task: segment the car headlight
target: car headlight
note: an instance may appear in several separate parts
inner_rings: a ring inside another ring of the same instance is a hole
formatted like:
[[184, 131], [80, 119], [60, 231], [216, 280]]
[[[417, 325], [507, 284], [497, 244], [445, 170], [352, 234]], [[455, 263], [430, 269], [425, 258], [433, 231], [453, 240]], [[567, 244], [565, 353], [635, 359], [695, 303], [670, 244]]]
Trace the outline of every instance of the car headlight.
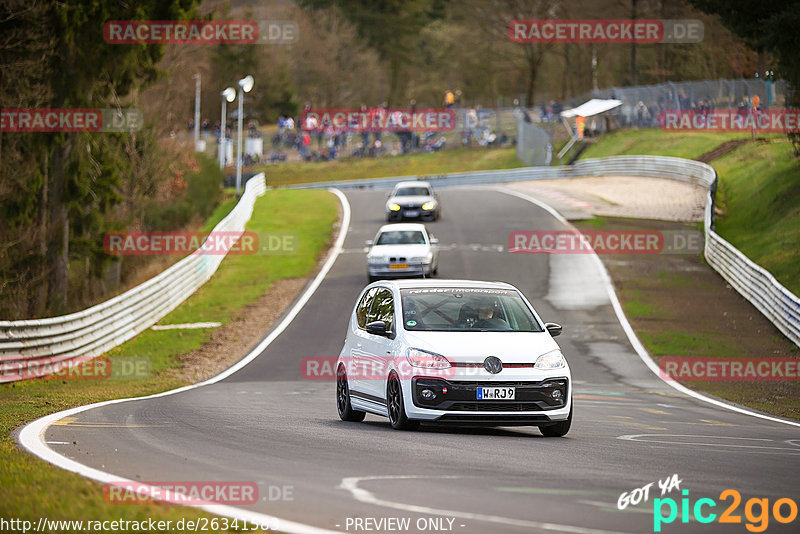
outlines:
[[409, 261], [413, 263], [430, 263], [432, 260], [432, 253], [431, 255], [430, 253], [425, 256], [418, 256], [409, 258]]
[[413, 348], [409, 348], [406, 353], [406, 357], [410, 364], [414, 367], [430, 369], [445, 369], [451, 367], [450, 362], [443, 356], [433, 353]]
[[389, 210], [394, 211], [399, 211], [401, 208], [401, 206], [395, 203], [393, 203], [388, 206]]
[[370, 264], [382, 263], [385, 261], [382, 257], [378, 256], [368, 256], [366, 261]]
[[566, 361], [560, 350], [554, 350], [538, 357], [534, 365], [534, 368], [539, 369], [556, 369], [566, 367]]
[[423, 210], [430, 210], [434, 209], [436, 205], [435, 201], [430, 201], [423, 204], [422, 207]]

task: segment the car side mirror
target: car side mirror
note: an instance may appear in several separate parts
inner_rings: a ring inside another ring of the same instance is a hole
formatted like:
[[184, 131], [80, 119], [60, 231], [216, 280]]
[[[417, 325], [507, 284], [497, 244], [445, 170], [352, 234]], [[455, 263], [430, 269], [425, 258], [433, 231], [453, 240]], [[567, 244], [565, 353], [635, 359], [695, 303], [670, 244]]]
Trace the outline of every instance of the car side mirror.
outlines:
[[368, 247], [372, 247], [374, 245], [374, 241], [372, 240], [367, 240], [366, 239], [365, 244]]
[[433, 245], [438, 244], [439, 242], [438, 238], [432, 237], [430, 239], [430, 243]]
[[552, 337], [556, 337], [562, 333], [562, 326], [558, 324], [554, 323], [547, 323], [546, 322], [545, 327]]
[[366, 331], [370, 334], [382, 336], [388, 336], [386, 325], [383, 321], [374, 321], [366, 324]]

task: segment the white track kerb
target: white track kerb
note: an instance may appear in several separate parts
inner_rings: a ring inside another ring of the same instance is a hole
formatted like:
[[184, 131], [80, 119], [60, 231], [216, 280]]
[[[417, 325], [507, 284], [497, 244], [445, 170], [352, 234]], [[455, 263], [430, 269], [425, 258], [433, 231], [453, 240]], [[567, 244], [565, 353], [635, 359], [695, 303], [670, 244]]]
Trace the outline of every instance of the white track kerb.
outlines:
[[[779, 423], [800, 427], [800, 423], [756, 412], [709, 397], [690, 389], [675, 381], [665, 380], [661, 374], [658, 366], [652, 359], [646, 349], [636, 335], [622, 309], [610, 277], [604, 265], [597, 254], [592, 251], [591, 255], [597, 266], [602, 278], [614, 311], [630, 342], [640, 358], [653, 373], [668, 385], [684, 394], [707, 403], [739, 413]], [[577, 231], [558, 211], [540, 200], [510, 189], [498, 187], [497, 191], [521, 198], [538, 206], [545, 210], [560, 222], [571, 229]]]
[[[341, 252], [350, 223], [351, 215], [350, 205], [343, 193], [336, 189], [330, 189], [339, 199], [343, 212], [338, 236], [324, 264], [315, 278], [279, 324], [248, 355], [231, 367], [204, 382], [144, 397], [111, 400], [73, 408], [46, 416], [36, 420], [23, 427], [18, 438], [23, 447], [33, 454], [56, 466], [102, 483], [134, 483], [139, 487], [144, 487], [141, 483], [86, 466], [57, 453], [45, 444], [45, 432], [51, 424], [65, 417], [71, 416], [94, 408], [126, 402], [167, 396], [218, 382], [238, 371], [252, 361], [262, 352], [285, 330], [315, 292], [331, 268]], [[236, 507], [209, 503], [191, 506], [218, 515], [258, 524], [271, 525], [277, 530], [290, 533], [326, 534], [336, 532]]]

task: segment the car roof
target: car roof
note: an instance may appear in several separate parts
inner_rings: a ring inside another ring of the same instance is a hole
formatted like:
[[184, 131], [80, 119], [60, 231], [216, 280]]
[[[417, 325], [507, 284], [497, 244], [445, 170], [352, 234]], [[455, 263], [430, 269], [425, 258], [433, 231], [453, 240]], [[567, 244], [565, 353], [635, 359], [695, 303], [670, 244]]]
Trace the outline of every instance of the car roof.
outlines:
[[453, 287], [466, 288], [505, 289], [518, 290], [514, 286], [505, 282], [493, 281], [460, 280], [456, 279], [410, 279], [408, 280], [388, 280], [382, 281], [382, 283], [392, 285], [398, 289], [419, 288], [434, 288], [438, 287], [447, 288]]
[[395, 189], [402, 187], [411, 187], [424, 186], [430, 188], [431, 184], [426, 181], [404, 181], [396, 184]]
[[424, 224], [420, 223], [394, 223], [381, 226], [377, 232], [380, 233], [387, 231], [411, 231], [415, 230], [422, 231], [427, 233], [427, 230]]

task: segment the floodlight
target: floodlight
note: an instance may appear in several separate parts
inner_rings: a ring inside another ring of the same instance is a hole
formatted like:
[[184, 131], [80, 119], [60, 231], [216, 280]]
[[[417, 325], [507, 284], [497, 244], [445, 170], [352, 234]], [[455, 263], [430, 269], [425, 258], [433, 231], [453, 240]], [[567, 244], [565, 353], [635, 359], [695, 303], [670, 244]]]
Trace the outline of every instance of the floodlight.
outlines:
[[254, 84], [254, 78], [250, 75], [249, 75], [239, 81], [238, 84], [245, 93], [250, 92]]

